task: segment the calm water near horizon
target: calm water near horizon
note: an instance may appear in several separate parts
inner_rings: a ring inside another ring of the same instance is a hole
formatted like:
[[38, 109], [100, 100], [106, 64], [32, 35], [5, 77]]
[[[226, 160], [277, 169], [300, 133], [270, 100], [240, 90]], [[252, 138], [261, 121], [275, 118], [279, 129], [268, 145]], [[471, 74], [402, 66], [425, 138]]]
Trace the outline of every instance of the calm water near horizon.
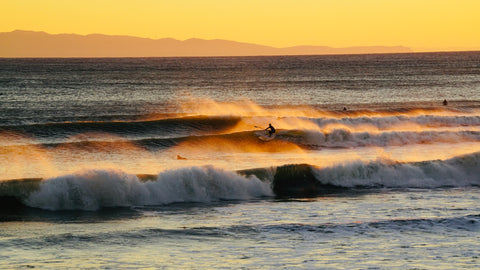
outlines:
[[[315, 56], [159, 58], [0, 59], [0, 269], [38, 268], [183, 269], [477, 269], [480, 265], [480, 84], [480, 52]], [[266, 141], [259, 139], [270, 122], [277, 130], [275, 139]]]

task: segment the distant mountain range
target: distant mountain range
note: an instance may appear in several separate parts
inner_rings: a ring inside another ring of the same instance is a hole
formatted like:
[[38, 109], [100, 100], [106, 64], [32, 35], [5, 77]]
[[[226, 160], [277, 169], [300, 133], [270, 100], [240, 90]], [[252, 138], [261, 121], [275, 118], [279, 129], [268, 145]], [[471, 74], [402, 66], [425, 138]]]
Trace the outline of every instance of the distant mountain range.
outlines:
[[271, 55], [312, 55], [345, 54], [394, 53], [403, 53], [412, 52], [411, 48], [400, 46], [375, 46], [336, 48], [324, 46], [298, 46], [281, 48], [217, 39], [212, 40], [196, 39], [190, 39], [183, 41], [170, 38], [154, 39], [125, 36], [114, 36], [98, 34], [85, 35], [69, 34], [58, 34], [54, 35], [42, 32], [15, 30], [17, 31], [0, 33], [0, 57], [165, 57], [206, 56], [248, 56]]

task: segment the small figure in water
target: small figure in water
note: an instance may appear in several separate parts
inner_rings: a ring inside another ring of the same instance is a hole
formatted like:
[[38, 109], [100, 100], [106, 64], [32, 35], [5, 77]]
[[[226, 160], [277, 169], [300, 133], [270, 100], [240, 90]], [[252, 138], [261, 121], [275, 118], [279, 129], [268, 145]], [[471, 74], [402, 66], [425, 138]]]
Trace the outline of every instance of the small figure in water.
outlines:
[[343, 111], [347, 111], [347, 108], [345, 107], [343, 107]]
[[447, 100], [445, 99], [444, 98], [443, 105], [445, 106], [449, 105], [448, 104]]
[[270, 136], [276, 132], [276, 131], [274, 127], [269, 123], [269, 126], [264, 130], [268, 131], [269, 136], [272, 137]]

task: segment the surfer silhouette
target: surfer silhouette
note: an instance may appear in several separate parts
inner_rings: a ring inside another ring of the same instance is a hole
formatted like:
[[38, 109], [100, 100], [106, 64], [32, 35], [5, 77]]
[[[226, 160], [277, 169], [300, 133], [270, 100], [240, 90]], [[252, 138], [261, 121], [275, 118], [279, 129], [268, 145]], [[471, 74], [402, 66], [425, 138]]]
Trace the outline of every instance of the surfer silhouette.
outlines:
[[276, 132], [275, 128], [269, 123], [269, 126], [264, 130], [268, 131], [268, 135], [271, 136]]
[[448, 105], [448, 101], [445, 99], [444, 98], [443, 105], [446, 106]]

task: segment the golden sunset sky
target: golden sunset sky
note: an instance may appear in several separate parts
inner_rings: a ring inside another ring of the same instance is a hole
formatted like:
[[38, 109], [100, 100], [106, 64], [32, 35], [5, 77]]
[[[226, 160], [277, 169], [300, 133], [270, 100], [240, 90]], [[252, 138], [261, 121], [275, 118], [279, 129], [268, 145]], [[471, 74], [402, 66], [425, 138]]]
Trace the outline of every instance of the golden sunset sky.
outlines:
[[51, 34], [72, 33], [83, 35], [97, 33], [112, 35], [129, 35], [156, 39], [168, 37], [183, 40], [191, 38], [214, 39], [224, 39], [280, 47], [300, 45], [315, 45], [337, 47], [382, 45], [387, 46], [403, 45], [417, 51], [434, 50], [480, 50], [480, 0], [134, 0], [0, 0], [0, 32], [8, 32], [18, 29], [23, 30], [44, 31]]

